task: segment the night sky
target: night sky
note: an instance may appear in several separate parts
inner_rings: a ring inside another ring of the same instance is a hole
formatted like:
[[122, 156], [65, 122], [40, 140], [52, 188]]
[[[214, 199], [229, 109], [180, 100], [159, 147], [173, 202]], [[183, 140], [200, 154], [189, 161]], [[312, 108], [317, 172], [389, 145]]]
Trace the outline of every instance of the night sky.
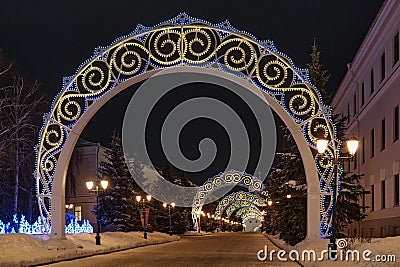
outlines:
[[[317, 0], [241, 1], [132, 1], [37, 1], [3, 1], [0, 7], [0, 45], [18, 68], [31, 79], [38, 79], [47, 98], [51, 100], [61, 88], [62, 77], [72, 75], [80, 64], [92, 55], [95, 47], [108, 45], [115, 39], [132, 31], [138, 23], [150, 26], [175, 16], [180, 12], [216, 23], [228, 19], [234, 27], [254, 34], [257, 38], [273, 40], [277, 48], [291, 57], [298, 67], [304, 68], [309, 59], [314, 36], [322, 53], [322, 62], [332, 75], [327, 87], [329, 91], [334, 91], [345, 73], [347, 64], [351, 62], [384, 0], [348, 0], [326, 1]], [[119, 130], [124, 112], [121, 106], [127, 105], [133, 90], [126, 90], [101, 109], [87, 127], [82, 136], [88, 140], [108, 144], [112, 133], [115, 129]]]

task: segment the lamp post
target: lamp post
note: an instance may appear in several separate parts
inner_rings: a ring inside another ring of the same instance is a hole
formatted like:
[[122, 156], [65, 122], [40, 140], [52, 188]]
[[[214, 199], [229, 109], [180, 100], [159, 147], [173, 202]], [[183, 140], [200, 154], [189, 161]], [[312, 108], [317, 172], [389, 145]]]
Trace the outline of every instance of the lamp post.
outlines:
[[147, 239], [147, 220], [145, 210], [145, 203], [146, 199], [148, 203], [152, 199], [151, 195], [147, 195], [144, 199], [144, 196], [143, 198], [139, 195], [136, 196], [136, 200], [138, 203], [142, 203], [142, 210], [141, 208], [140, 213], [141, 219], [143, 219], [142, 223], [143, 225], [143, 233], [144, 239]]
[[267, 202], [268, 206], [268, 209], [270, 214], [269, 218], [270, 216], [272, 227], [272, 235], [275, 235], [275, 211], [270, 207], [273, 205], [273, 201], [272, 200], [268, 200]]
[[99, 192], [103, 191], [104, 192], [105, 192], [108, 186], [108, 181], [106, 180], [101, 180], [100, 182], [101, 188], [99, 188], [99, 184], [97, 182], [96, 184], [91, 180], [90, 180], [86, 182], [86, 186], [90, 193], [95, 193], [96, 195], [96, 220], [97, 228], [95, 240], [96, 240], [96, 245], [101, 245], [100, 238], [100, 231], [99, 212]]
[[[332, 204], [332, 214], [331, 223], [332, 233], [330, 238], [330, 242], [328, 245], [328, 257], [331, 259], [335, 259], [337, 250], [336, 239], [336, 212], [337, 190], [337, 180], [338, 166], [342, 161], [353, 158], [356, 152], [358, 147], [359, 142], [354, 136], [346, 140], [347, 147], [349, 156], [339, 156], [335, 152], [333, 159], [333, 181]], [[321, 157], [330, 158], [324, 155], [329, 143], [329, 140], [325, 139], [317, 139], [317, 147], [318, 153], [323, 156]]]
[[67, 212], [69, 212], [73, 211], [73, 209], [74, 205], [72, 204], [66, 204], [65, 207]]
[[262, 217], [262, 226], [261, 233], [265, 230], [266, 233], [266, 224], [265, 226], [266, 214], [267, 214], [265, 210], [264, 209], [261, 213]]
[[167, 204], [168, 203], [163, 203], [163, 207], [166, 208], [168, 207], [169, 224], [169, 233], [171, 237], [172, 235], [172, 229], [171, 214], [171, 207], [173, 208], [175, 207], [175, 203]]

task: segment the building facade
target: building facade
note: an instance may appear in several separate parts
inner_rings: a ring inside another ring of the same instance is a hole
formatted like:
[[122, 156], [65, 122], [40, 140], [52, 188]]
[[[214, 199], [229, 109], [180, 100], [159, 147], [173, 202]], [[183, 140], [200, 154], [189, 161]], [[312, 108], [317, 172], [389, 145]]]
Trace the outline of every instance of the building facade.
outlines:
[[361, 222], [350, 225], [346, 231], [351, 236], [374, 237], [382, 237], [400, 235], [400, 196], [399, 171], [400, 151], [399, 128], [400, 82], [399, 40], [400, 22], [400, 1], [387, 0], [383, 5], [352, 62], [348, 65], [348, 69], [334, 97], [332, 105], [336, 114], [342, 114], [347, 117], [347, 136], [356, 136], [360, 141], [360, 145], [354, 161], [345, 164], [345, 170], [352, 173], [363, 174], [360, 182], [369, 193], [359, 201], [370, 207], [366, 209], [367, 217]]
[[100, 176], [99, 169], [101, 161], [106, 161], [104, 154], [106, 148], [97, 143], [90, 142], [82, 139], [79, 139], [74, 150], [70, 163], [70, 165], [66, 181], [66, 211], [74, 214], [77, 221], [88, 220], [92, 226], [96, 227], [96, 216], [92, 212], [96, 203], [96, 195], [89, 192], [86, 186], [86, 181], [91, 180], [96, 181]]

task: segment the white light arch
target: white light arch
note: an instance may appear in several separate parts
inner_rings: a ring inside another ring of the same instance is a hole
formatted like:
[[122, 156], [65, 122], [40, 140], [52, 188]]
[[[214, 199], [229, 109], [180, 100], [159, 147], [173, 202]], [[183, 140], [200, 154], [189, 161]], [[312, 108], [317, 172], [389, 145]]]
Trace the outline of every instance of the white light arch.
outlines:
[[[317, 89], [309, 83], [307, 70], [297, 68], [288, 56], [278, 51], [271, 41], [259, 40], [252, 35], [234, 28], [227, 22], [215, 24], [181, 14], [176, 17], [152, 27], [138, 26], [133, 32], [114, 41], [110, 46], [97, 48], [92, 57], [80, 65], [74, 76], [64, 78], [62, 89], [52, 103], [50, 112], [44, 115], [44, 123], [39, 135], [35, 176], [38, 201], [41, 214], [48, 228], [51, 224], [52, 235], [64, 236], [65, 216], [64, 212], [65, 196], [65, 178], [72, 151], [80, 134], [88, 122], [103, 105], [119, 92], [140, 81], [148, 79], [164, 70], [168, 72], [198, 72], [225, 78], [241, 85], [246, 88], [257, 87], [263, 92], [268, 103], [287, 125], [295, 140], [302, 157], [307, 179], [308, 191], [307, 236], [329, 235], [332, 206], [331, 200], [333, 184], [331, 163], [323, 165], [315, 160], [316, 138], [323, 136], [330, 140], [327, 155], [339, 154], [339, 146], [331, 119], [331, 108], [324, 104]], [[192, 48], [193, 43], [199, 43], [202, 52]], [[242, 55], [237, 59], [237, 53]]]

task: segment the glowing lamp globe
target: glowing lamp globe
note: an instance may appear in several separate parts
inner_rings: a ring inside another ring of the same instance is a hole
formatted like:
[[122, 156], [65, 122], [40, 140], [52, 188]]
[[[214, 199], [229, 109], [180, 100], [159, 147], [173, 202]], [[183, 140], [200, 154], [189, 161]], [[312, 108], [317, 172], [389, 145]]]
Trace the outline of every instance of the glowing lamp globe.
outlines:
[[94, 182], [92, 181], [87, 181], [86, 184], [86, 186], [88, 190], [92, 190], [94, 185]]
[[329, 140], [325, 139], [318, 139], [316, 143], [317, 143], [317, 147], [318, 153], [322, 154], [325, 153], [326, 150], [328, 146]]
[[358, 148], [359, 142], [354, 136], [352, 137], [346, 141], [348, 151], [351, 156], [353, 156], [356, 152]]
[[108, 181], [106, 180], [101, 180], [101, 185], [104, 190], [106, 190], [108, 186]]

